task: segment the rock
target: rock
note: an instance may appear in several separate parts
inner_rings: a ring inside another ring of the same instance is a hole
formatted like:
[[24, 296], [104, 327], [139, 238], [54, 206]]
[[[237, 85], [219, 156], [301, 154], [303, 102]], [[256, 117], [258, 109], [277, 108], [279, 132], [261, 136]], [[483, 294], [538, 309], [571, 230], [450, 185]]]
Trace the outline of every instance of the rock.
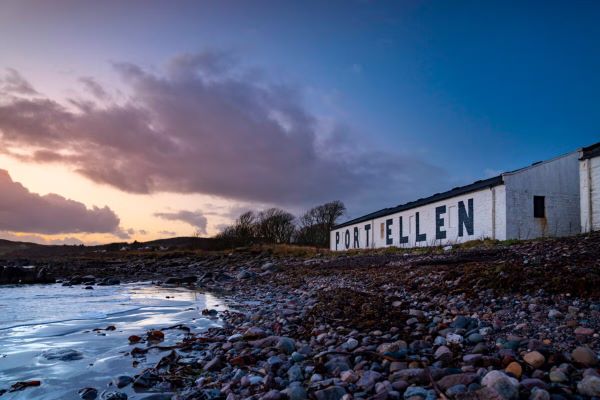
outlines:
[[524, 361], [533, 368], [536, 369], [541, 367], [545, 362], [545, 358], [542, 354], [537, 351], [533, 351], [528, 353], [523, 356]]
[[129, 376], [123, 375], [121, 375], [113, 379], [113, 383], [116, 387], [120, 389], [132, 383], [133, 382], [133, 378]]
[[239, 280], [243, 280], [252, 278], [256, 276], [256, 274], [250, 271], [245, 270], [241, 270], [236, 276], [237, 279]]
[[600, 396], [600, 377], [592, 375], [588, 375], [583, 378], [577, 385], [577, 389], [579, 393], [583, 395], [592, 397], [593, 396]]
[[140, 343], [139, 342], [143, 339], [139, 336], [135, 335], [130, 335], [128, 339], [130, 344]]
[[98, 395], [98, 391], [94, 388], [88, 387], [89, 388], [84, 388], [78, 391], [78, 394], [81, 399], [86, 400], [94, 400], [96, 399]]
[[468, 365], [472, 365], [476, 364], [482, 360], [483, 358], [484, 357], [480, 354], [468, 354], [464, 356], [463, 357], [463, 362]]
[[447, 375], [440, 379], [437, 383], [441, 390], [445, 391], [454, 386], [459, 385], [463, 385], [467, 386], [474, 382], [478, 381], [478, 375], [473, 373], [460, 373], [456, 374]]
[[436, 394], [434, 390], [428, 390], [422, 387], [416, 386], [412, 386], [407, 388], [403, 396], [405, 400], [419, 399], [428, 400], [436, 400], [437, 398]]
[[307, 399], [307, 393], [305, 389], [300, 382], [293, 382], [286, 388], [285, 392], [290, 400], [303, 400]]
[[505, 369], [506, 372], [511, 374], [518, 379], [521, 377], [523, 371], [521, 366], [518, 362], [512, 361]]
[[292, 354], [295, 350], [296, 347], [295, 342], [293, 339], [286, 337], [280, 337], [276, 345], [276, 348], [281, 351], [288, 355]]
[[458, 345], [463, 343], [464, 339], [463, 336], [462, 336], [458, 334], [450, 333], [446, 336], [446, 340], [448, 344]]
[[100, 286], [113, 286], [118, 285], [121, 283], [119, 279], [113, 278], [104, 278], [97, 284]]
[[348, 361], [345, 357], [340, 356], [332, 358], [324, 364], [325, 368], [329, 373], [333, 375], [338, 374], [343, 371], [349, 370], [350, 366], [348, 365]]
[[27, 266], [23, 267], [5, 266], [0, 268], [0, 285], [9, 284], [31, 284], [50, 283], [54, 283], [55, 281], [54, 277], [52, 277], [47, 269], [43, 267]]
[[571, 355], [573, 361], [586, 367], [595, 366], [598, 362], [598, 360], [595, 352], [586, 347], [581, 346], [574, 349]]
[[79, 360], [84, 357], [83, 353], [72, 349], [52, 349], [46, 351], [42, 353], [42, 357], [47, 358], [45, 359], [49, 360], [70, 361]]
[[381, 354], [397, 352], [397, 351], [407, 349], [407, 344], [405, 341], [399, 340], [399, 341], [388, 343], [384, 343], [380, 345], [377, 347], [377, 351]]
[[302, 381], [304, 378], [302, 369], [299, 364], [294, 364], [287, 372], [288, 378], [290, 382], [298, 381]]
[[563, 314], [559, 311], [555, 309], [551, 309], [548, 313], [548, 318], [553, 319], [559, 319], [563, 317]]
[[148, 332], [147, 337], [149, 341], [158, 342], [163, 341], [164, 339], [164, 334], [162, 331], [158, 330], [152, 330]]
[[483, 386], [493, 390], [503, 399], [508, 400], [515, 400], [519, 398], [519, 382], [514, 378], [508, 376], [502, 372], [497, 370], [494, 370], [487, 373], [483, 378], [481, 382]]
[[156, 384], [160, 379], [158, 375], [154, 371], [150, 369], [146, 369], [140, 374], [136, 376], [133, 382], [133, 387], [146, 389], [150, 388]]
[[377, 372], [368, 370], [364, 372], [360, 378], [356, 383], [357, 386], [367, 392], [371, 391], [377, 381], [381, 379], [381, 374]]
[[284, 397], [283, 396], [279, 390], [278, 390], [272, 389], [274, 390], [271, 390], [262, 396], [261, 395], [260, 400], [280, 400]]
[[128, 398], [127, 394], [120, 392], [116, 392], [113, 391], [109, 392], [103, 392], [101, 395], [100, 399], [103, 400], [127, 400]]
[[549, 378], [551, 382], [558, 383], [565, 383], [569, 381], [569, 379], [567, 375], [562, 370], [557, 369], [553, 370], [549, 373]]
[[541, 389], [537, 387], [534, 387], [531, 391], [530, 395], [529, 400], [549, 400], [551, 399], [550, 395], [545, 389]]
[[262, 329], [257, 327], [252, 327], [250, 328], [249, 328], [244, 332], [243, 337], [246, 340], [254, 340], [266, 337], [267, 336], [266, 332]]
[[216, 356], [218, 357], [215, 357], [204, 366], [204, 370], [207, 371], [218, 371], [222, 369], [223, 367], [223, 358], [220, 356]]
[[461, 394], [467, 392], [467, 386], [466, 386], [462, 384], [458, 384], [458, 385], [453, 386], [446, 390], [446, 393], [448, 396], [455, 397], [459, 394]]
[[434, 355], [435, 359], [443, 361], [449, 361], [452, 357], [452, 352], [448, 347], [444, 346], [440, 346], [435, 352]]
[[170, 277], [166, 279], [164, 283], [170, 285], [175, 285], [190, 284], [194, 283], [198, 280], [197, 276], [190, 275], [192, 276], [181, 277], [183, 278], [175, 277]]
[[238, 342], [244, 339], [244, 335], [237, 333], [239, 334], [234, 334], [228, 337], [227, 340], [227, 341], [232, 342]]
[[349, 338], [344, 345], [344, 346], [348, 351], [352, 351], [357, 348], [359, 344], [358, 340], [357, 340], [353, 338]]
[[408, 369], [400, 370], [395, 372], [390, 376], [390, 380], [393, 381], [398, 380], [402, 380], [410, 383], [419, 384], [425, 384], [429, 382], [427, 375], [424, 369], [420, 368], [410, 368]]
[[316, 400], [339, 400], [346, 394], [346, 390], [340, 386], [332, 386], [325, 389], [314, 392], [314, 397], [315, 395]]
[[348, 383], [352, 383], [356, 382], [359, 378], [354, 371], [350, 370], [346, 370], [348, 371], [344, 371], [340, 374], [340, 378], [343, 382]]
[[467, 317], [460, 315], [462, 316], [457, 316], [454, 320], [450, 325], [450, 327], [458, 329], [464, 329], [468, 326], [470, 321]]
[[536, 387], [542, 389], [546, 389], [547, 387], [546, 383], [539, 379], [531, 378], [527, 378], [529, 379], [524, 379], [520, 381], [520, 386], [526, 389], [527, 390], [531, 390]]
[[472, 344], [476, 344], [484, 341], [484, 336], [479, 333], [472, 333], [474, 334], [470, 334], [467, 338], [468, 342]]

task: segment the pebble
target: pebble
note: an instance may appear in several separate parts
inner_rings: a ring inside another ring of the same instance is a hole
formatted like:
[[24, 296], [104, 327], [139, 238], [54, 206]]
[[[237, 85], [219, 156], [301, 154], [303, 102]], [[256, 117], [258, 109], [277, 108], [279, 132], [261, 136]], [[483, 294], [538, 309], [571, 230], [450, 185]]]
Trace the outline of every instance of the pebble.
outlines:
[[446, 336], [446, 340], [448, 344], [458, 345], [463, 343], [464, 339], [464, 337], [458, 334], [451, 333]]
[[571, 354], [572, 359], [576, 362], [586, 367], [595, 366], [598, 362], [597, 356], [593, 351], [586, 347], [580, 346], [573, 350]]
[[583, 378], [577, 385], [577, 389], [580, 394], [587, 396], [600, 396], [600, 377], [592, 375], [588, 375]]
[[524, 361], [533, 368], [536, 369], [541, 367], [545, 362], [545, 358], [540, 352], [536, 351], [533, 351], [528, 353], [523, 356]]
[[86, 400], [94, 400], [96, 399], [98, 395], [98, 391], [97, 389], [88, 387], [89, 388], [84, 388], [78, 391], [78, 394], [81, 399]]
[[513, 361], [505, 368], [506, 373], [510, 373], [517, 378], [520, 378], [522, 374], [522, 369], [521, 365], [517, 362]]
[[316, 400], [340, 400], [346, 394], [346, 390], [340, 386], [332, 386], [325, 389], [314, 392], [314, 397], [315, 395]]
[[494, 370], [487, 373], [482, 379], [481, 383], [482, 385], [495, 391], [502, 399], [509, 400], [516, 400], [519, 396], [519, 383], [517, 379], [508, 376], [502, 372], [497, 370]]

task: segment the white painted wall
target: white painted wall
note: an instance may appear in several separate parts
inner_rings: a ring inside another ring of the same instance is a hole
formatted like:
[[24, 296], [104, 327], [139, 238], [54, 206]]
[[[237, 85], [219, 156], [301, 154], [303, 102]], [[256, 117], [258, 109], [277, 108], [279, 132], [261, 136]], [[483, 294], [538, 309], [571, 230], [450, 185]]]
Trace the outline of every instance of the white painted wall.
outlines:
[[579, 164], [580, 170], [580, 192], [581, 222], [582, 232], [590, 232], [590, 230], [600, 230], [600, 157], [581, 160]]
[[[506, 213], [507, 239], [528, 239], [540, 237], [573, 235], [581, 232], [581, 225], [579, 185], [579, 152], [574, 152], [569, 154], [510, 173], [503, 174], [506, 190]], [[546, 218], [533, 218], [533, 195], [545, 196]]]
[[[408, 210], [372, 220], [345, 227], [332, 231], [330, 245], [331, 250], [344, 250], [357, 248], [404, 247], [411, 247], [460, 243], [471, 240], [487, 238], [495, 238], [503, 241], [506, 237], [505, 189], [504, 185], [492, 187]], [[463, 202], [467, 215], [469, 211], [468, 204], [469, 200], [473, 200], [473, 231], [471, 235], [463, 225], [463, 235], [459, 237], [459, 202]], [[446, 212], [439, 217], [443, 219], [441, 230], [446, 232], [446, 239], [436, 239], [436, 207], [446, 206]], [[417, 229], [416, 225], [417, 213], [419, 214], [419, 234], [425, 234], [427, 239], [417, 242]], [[402, 217], [403, 225], [402, 237], [408, 236], [408, 243], [400, 243], [400, 217]], [[356, 228], [358, 235], [358, 246], [355, 246], [354, 233]], [[387, 230], [389, 226], [390, 232], [391, 245], [387, 241], [388, 237]], [[349, 246], [346, 247], [346, 235], [349, 235]], [[336, 248], [336, 234], [339, 234], [339, 241]], [[369, 234], [368, 247], [367, 246], [367, 234]], [[371, 230], [365, 229], [370, 224]], [[390, 219], [392, 224], [387, 224]]]

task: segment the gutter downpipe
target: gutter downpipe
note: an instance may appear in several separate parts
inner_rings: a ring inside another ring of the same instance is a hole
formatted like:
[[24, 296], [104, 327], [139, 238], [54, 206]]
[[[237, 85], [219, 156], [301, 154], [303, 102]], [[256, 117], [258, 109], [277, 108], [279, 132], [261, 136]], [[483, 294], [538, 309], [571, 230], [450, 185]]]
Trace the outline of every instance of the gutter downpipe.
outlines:
[[591, 159], [586, 160], [587, 164], [587, 179], [588, 183], [587, 187], [588, 207], [588, 217], [589, 231], [587, 232], [592, 232], [594, 227], [593, 222], [594, 224], [593, 217], [593, 213], [592, 184]]
[[492, 197], [492, 240], [496, 240], [496, 194], [495, 187], [491, 187]]

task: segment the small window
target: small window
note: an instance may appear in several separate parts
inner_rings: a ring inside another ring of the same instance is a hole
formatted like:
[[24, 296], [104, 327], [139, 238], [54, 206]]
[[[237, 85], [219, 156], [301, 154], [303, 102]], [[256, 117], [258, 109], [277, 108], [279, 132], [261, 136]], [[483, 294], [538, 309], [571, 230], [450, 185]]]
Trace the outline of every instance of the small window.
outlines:
[[545, 218], [545, 197], [543, 196], [534, 196], [533, 201], [534, 199], [534, 218]]

